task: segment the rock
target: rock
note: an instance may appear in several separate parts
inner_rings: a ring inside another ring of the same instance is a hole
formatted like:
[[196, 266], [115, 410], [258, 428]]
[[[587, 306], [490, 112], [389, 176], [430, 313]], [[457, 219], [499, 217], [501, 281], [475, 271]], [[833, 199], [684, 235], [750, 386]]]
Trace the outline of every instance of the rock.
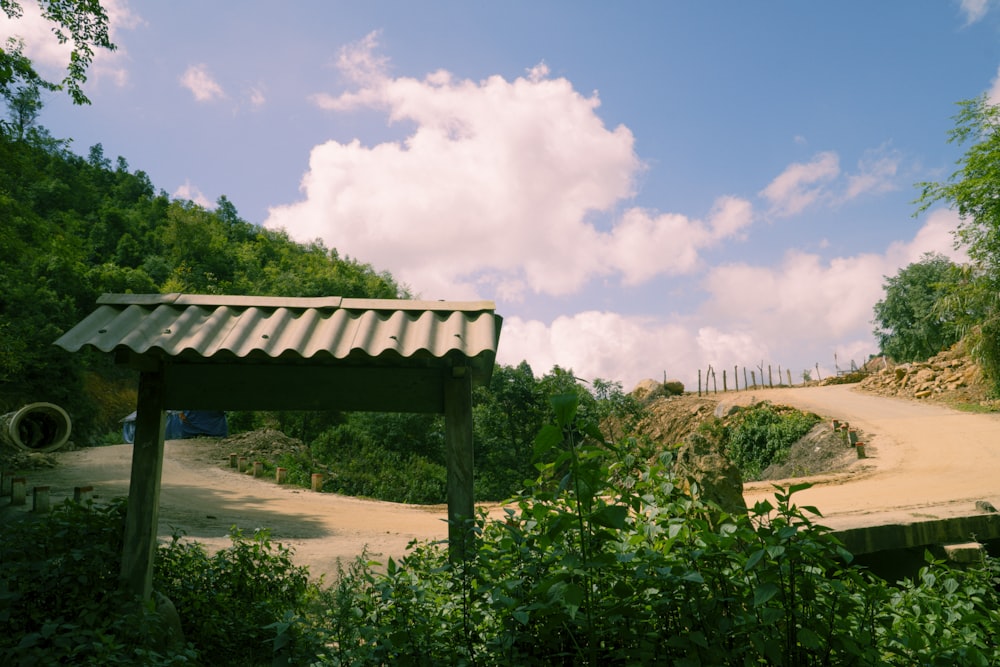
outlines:
[[652, 379], [646, 379], [639, 382], [634, 389], [630, 392], [632, 396], [641, 401], [645, 400], [652, 397], [660, 391], [662, 386], [660, 383]]
[[743, 494], [743, 482], [739, 469], [719, 452], [717, 443], [699, 433], [693, 433], [686, 437], [677, 454], [676, 469], [679, 476], [698, 489], [698, 497], [716, 504], [724, 511], [732, 515], [746, 514], [747, 510]]
[[992, 513], [996, 513], [997, 511], [996, 507], [989, 502], [984, 500], [978, 500], [975, 504], [976, 508], [984, 512]]
[[716, 418], [723, 419], [739, 411], [739, 406], [722, 402], [720, 402], [716, 407], [714, 411], [714, 415]]

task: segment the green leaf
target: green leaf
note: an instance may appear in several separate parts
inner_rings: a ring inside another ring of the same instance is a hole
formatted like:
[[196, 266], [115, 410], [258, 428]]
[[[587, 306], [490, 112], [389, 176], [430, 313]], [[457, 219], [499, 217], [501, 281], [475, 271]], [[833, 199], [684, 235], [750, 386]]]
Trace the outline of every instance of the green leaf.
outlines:
[[800, 645], [809, 650], [819, 650], [822, 646], [822, 642], [819, 636], [812, 630], [808, 628], [800, 628], [797, 633], [797, 638]]
[[590, 518], [592, 522], [600, 526], [620, 530], [625, 529], [628, 515], [628, 511], [625, 506], [617, 505], [612, 505], [604, 507], [592, 514]]
[[549, 399], [554, 412], [557, 424], [563, 428], [567, 427], [571, 425], [576, 415], [579, 403], [579, 397], [575, 394], [556, 394]]
[[773, 598], [779, 592], [779, 588], [774, 582], [764, 582], [755, 589], [753, 605], [756, 607], [765, 604]]
[[749, 571], [755, 567], [760, 561], [766, 553], [765, 549], [760, 549], [752, 553], [744, 565], [744, 571]]

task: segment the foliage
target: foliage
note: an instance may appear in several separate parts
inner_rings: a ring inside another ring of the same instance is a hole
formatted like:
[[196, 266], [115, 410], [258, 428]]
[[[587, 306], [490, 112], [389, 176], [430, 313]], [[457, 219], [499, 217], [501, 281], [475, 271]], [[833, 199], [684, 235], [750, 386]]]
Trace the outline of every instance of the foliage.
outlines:
[[960, 331], [935, 304], [958, 283], [959, 269], [945, 256], [935, 253], [926, 253], [919, 262], [912, 263], [892, 277], [887, 277], [884, 285], [885, 297], [874, 305], [874, 333], [879, 342], [882, 353], [898, 362], [923, 361], [958, 341]]
[[291, 560], [291, 554], [262, 531], [249, 538], [234, 530], [232, 546], [210, 557], [202, 546], [177, 537], [158, 551], [154, 584], [175, 602], [189, 645], [157, 652], [145, 641], [159, 621], [150, 609], [123, 616], [115, 593], [124, 515], [121, 501], [103, 509], [67, 505], [36, 521], [10, 525], [0, 535], [0, 619], [12, 631], [0, 634], [0, 660], [3, 664], [424, 665], [784, 665], [988, 665], [1000, 663], [1000, 566], [987, 558], [981, 567], [953, 570], [931, 558], [915, 578], [892, 585], [851, 564], [851, 557], [827, 529], [814, 522], [818, 510], [793, 504], [794, 495], [809, 485], [775, 487], [774, 502], [760, 502], [746, 515], [729, 516], [695, 498], [676, 475], [669, 451], [650, 463], [633, 454], [633, 441], [607, 442], [571, 394], [552, 397], [552, 420], [537, 435], [538, 475], [498, 519], [481, 512], [469, 528], [477, 536], [469, 560], [450, 559], [441, 544], [417, 542], [403, 559], [382, 565], [362, 556], [342, 569], [331, 587], [319, 590]]
[[526, 482], [534, 478], [534, 437], [553, 414], [547, 397], [564, 393], [578, 396], [581, 410], [597, 419], [637, 412], [638, 406], [621, 392], [621, 385], [598, 379], [594, 381], [592, 392], [587, 390], [570, 371], [557, 366], [537, 379], [528, 363], [523, 361], [517, 366], [496, 365], [489, 387], [476, 388], [473, 397], [474, 438], [476, 450], [475, 497], [481, 500], [500, 500], [508, 498], [525, 488]]
[[[818, 415], [803, 412], [783, 406], [777, 406], [765, 401], [737, 410], [723, 425], [720, 421], [715, 426], [720, 445], [726, 456], [736, 464], [745, 479], [759, 479], [762, 472], [771, 464], [783, 462], [791, 446], [809, 432], [820, 419]], [[709, 423], [707, 429], [713, 425]]]
[[992, 381], [995, 392], [1000, 392], [1000, 339], [983, 331], [989, 321], [1000, 317], [1000, 184], [1000, 107], [994, 105], [984, 96], [960, 102], [954, 128], [950, 131], [949, 142], [968, 146], [957, 163], [958, 169], [944, 182], [921, 182], [918, 213], [925, 211], [937, 202], [943, 202], [956, 209], [961, 219], [955, 234], [956, 246], [965, 249], [972, 264], [960, 271], [955, 283], [939, 301], [938, 310], [955, 320], [961, 335], [969, 338], [969, 351]]
[[229, 534], [233, 545], [210, 556], [200, 543], [183, 541], [176, 533], [171, 542], [159, 549], [155, 561], [154, 586], [175, 604], [186, 639], [198, 648], [200, 660], [205, 664], [219, 665], [270, 664], [270, 660], [261, 661], [261, 656], [273, 653], [274, 630], [270, 626], [291, 613], [298, 613], [305, 609], [312, 593], [307, 569], [293, 564], [290, 549], [272, 542], [267, 530], [257, 530], [249, 537], [234, 527]]
[[[4, 45], [0, 45], [0, 95], [8, 100], [15, 96], [19, 90], [56, 90], [65, 88], [75, 104], [88, 104], [88, 99], [81, 88], [87, 79], [86, 72], [93, 60], [95, 47], [113, 51], [117, 47], [110, 41], [108, 16], [98, 0], [78, 0], [71, 2], [60, 0], [39, 0], [38, 4], [43, 18], [49, 22], [53, 33], [61, 45], [72, 41], [72, 48], [66, 70], [66, 75], [60, 84], [54, 84], [45, 80], [37, 73], [32, 64], [22, 53], [24, 43], [12, 38]], [[0, 0], [0, 8], [9, 20], [19, 19], [24, 14], [19, 0]]]
[[101, 386], [104, 397], [120, 394], [121, 386], [135, 391], [135, 378], [115, 370], [108, 355], [91, 352], [68, 354], [51, 343], [91, 312], [101, 293], [151, 293], [169, 291], [297, 296], [341, 295], [346, 297], [399, 298], [407, 294], [388, 274], [375, 271], [371, 266], [348, 259], [316, 242], [301, 244], [293, 242], [284, 231], [267, 230], [242, 220], [231, 202], [222, 197], [213, 211], [157, 193], [145, 172], [131, 170], [125, 159], [109, 160], [98, 143], [83, 157], [74, 154], [62, 143], [37, 130], [19, 141], [0, 132], [0, 315], [0, 413], [37, 401], [50, 401], [65, 407], [72, 417], [76, 442], [87, 442], [117, 427], [117, 421], [134, 408], [112, 415], [113, 403], [84, 391], [84, 378], [88, 387]]
[[90, 665], [131, 665], [139, 661], [147, 665], [167, 665], [190, 664], [195, 654], [191, 647], [181, 647], [170, 654], [157, 652], [146, 645], [146, 638], [159, 632], [160, 619], [152, 608], [140, 605], [132, 606], [134, 613], [122, 613], [131, 603], [119, 592], [118, 583], [124, 528], [125, 504], [120, 498], [106, 506], [87, 507], [68, 502], [55, 508], [46, 517], [36, 520], [8, 521], [0, 533], [0, 622], [6, 631], [0, 634], [0, 664], [29, 666], [59, 664]]
[[316, 656], [298, 656], [301, 664], [406, 664], [503, 665], [604, 664], [655, 665], [879, 665], [994, 664], [998, 659], [996, 569], [952, 571], [933, 561], [913, 580], [895, 588], [850, 564], [851, 557], [825, 528], [812, 522], [817, 510], [792, 504], [793, 495], [808, 485], [776, 489], [775, 503], [761, 502], [746, 516], [727, 516], [685, 494], [667, 452], [654, 464], [642, 464], [629, 454], [630, 443], [610, 444], [578, 414], [572, 396], [554, 398], [556, 421], [541, 431], [536, 444], [544, 462], [531, 491], [520, 496], [501, 520], [481, 514], [475, 526], [478, 547], [469, 562], [449, 560], [440, 545], [416, 544], [401, 562], [389, 561], [383, 572], [362, 557], [340, 575], [320, 616], [288, 619], [282, 630], [313, 638], [309, 645], [322, 647]]

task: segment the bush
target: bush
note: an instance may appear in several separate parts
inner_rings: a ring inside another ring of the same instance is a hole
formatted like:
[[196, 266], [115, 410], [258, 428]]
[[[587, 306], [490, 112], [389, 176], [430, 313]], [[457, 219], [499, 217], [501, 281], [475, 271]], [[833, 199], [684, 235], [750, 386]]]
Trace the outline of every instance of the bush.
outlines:
[[413, 453], [404, 453], [370, 443], [361, 438], [354, 439], [352, 429], [340, 428], [329, 430], [320, 435], [311, 447], [316, 458], [327, 462], [329, 473], [324, 484], [324, 490], [349, 495], [375, 498], [386, 501], [422, 504], [436, 504], [445, 502], [447, 473], [445, 466], [432, 462], [424, 456]]
[[196, 656], [191, 646], [183, 647], [169, 654], [156, 652], [148, 647], [147, 638], [163, 634], [158, 616], [152, 608], [135, 603], [118, 591], [124, 528], [125, 506], [124, 499], [117, 499], [107, 506], [83, 506], [68, 502], [54, 508], [48, 516], [7, 521], [0, 533], [0, 624], [6, 630], [0, 634], [0, 664], [21, 666], [61, 664], [88, 665], [164, 665], [187, 664]]
[[745, 479], [759, 479], [762, 471], [772, 464], [783, 462], [792, 444], [807, 434], [820, 419], [818, 415], [803, 412], [782, 406], [775, 406], [768, 402], [762, 402], [737, 411], [721, 429], [721, 443], [727, 456], [738, 466]]
[[916, 580], [895, 588], [850, 564], [851, 557], [827, 529], [812, 522], [815, 509], [796, 507], [791, 498], [808, 484], [777, 490], [774, 503], [758, 503], [747, 516], [728, 517], [683, 493], [681, 482], [673, 477], [669, 452], [652, 465], [638, 464], [627, 445], [603, 443], [565, 407], [557, 425], [545, 429], [536, 443], [545, 462], [532, 493], [522, 496], [502, 521], [480, 516], [475, 526], [479, 545], [469, 562], [451, 562], [442, 547], [422, 543], [399, 563], [390, 562], [381, 574], [361, 559], [341, 575], [322, 620], [302, 629], [324, 646], [323, 664], [630, 665], [989, 665], [999, 661], [996, 567], [955, 572], [932, 560]]
[[311, 590], [307, 570], [291, 563], [291, 551], [279, 544], [272, 544], [267, 530], [257, 530], [250, 538], [234, 527], [230, 534], [232, 545], [210, 557], [200, 543], [181, 541], [179, 534], [159, 550], [155, 564], [154, 585], [173, 602], [181, 619], [185, 637], [197, 647], [205, 664], [224, 665], [259, 664], [261, 655], [272, 653], [275, 631], [270, 626], [284, 618], [286, 614], [300, 612], [305, 608]]

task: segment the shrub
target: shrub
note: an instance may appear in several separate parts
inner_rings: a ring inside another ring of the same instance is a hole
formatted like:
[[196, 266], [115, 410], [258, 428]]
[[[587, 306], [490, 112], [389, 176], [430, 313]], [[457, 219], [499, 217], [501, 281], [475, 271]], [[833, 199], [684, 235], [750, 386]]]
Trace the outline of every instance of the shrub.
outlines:
[[820, 419], [816, 414], [802, 412], [782, 406], [775, 406], [768, 402], [763, 402], [738, 410], [722, 428], [720, 436], [725, 453], [739, 468], [745, 479], [758, 479], [762, 471], [772, 464], [783, 462], [792, 444], [807, 434]]
[[390, 561], [381, 574], [360, 559], [341, 576], [331, 597], [337, 604], [308, 630], [325, 649], [324, 664], [465, 664], [488, 665], [618, 664], [639, 665], [986, 665], [998, 662], [996, 570], [952, 571], [932, 561], [917, 579], [897, 589], [850, 564], [851, 557], [827, 529], [812, 522], [817, 510], [794, 505], [791, 498], [808, 484], [777, 490], [774, 504], [762, 501], [746, 516], [729, 517], [683, 493], [667, 452], [653, 465], [638, 464], [627, 445], [603, 443], [591, 428], [576, 421], [572, 407], [564, 404], [557, 424], [543, 430], [537, 441], [540, 474], [530, 494], [522, 495], [501, 521], [480, 515], [475, 527], [479, 545], [468, 562], [450, 561], [441, 546], [420, 543], [399, 563]]
[[147, 646], [146, 638], [160, 634], [158, 617], [151, 607], [134, 603], [118, 591], [124, 529], [125, 501], [117, 499], [107, 506], [83, 506], [68, 502], [56, 507], [45, 517], [6, 521], [0, 535], [0, 623], [5, 630], [0, 635], [0, 664], [21, 666], [61, 664], [88, 665], [164, 665], [187, 664], [196, 656], [191, 646], [183, 647], [169, 654], [156, 652]]
[[205, 664], [221, 665], [270, 664], [270, 657], [261, 662], [260, 656], [272, 654], [275, 631], [271, 626], [290, 613], [301, 612], [305, 607], [311, 590], [307, 570], [292, 563], [290, 550], [280, 544], [272, 543], [267, 530], [257, 530], [250, 538], [234, 527], [230, 534], [232, 545], [210, 557], [200, 543], [182, 541], [176, 533], [171, 542], [159, 549], [155, 565], [154, 586], [173, 602], [181, 619], [185, 637], [197, 647]]

